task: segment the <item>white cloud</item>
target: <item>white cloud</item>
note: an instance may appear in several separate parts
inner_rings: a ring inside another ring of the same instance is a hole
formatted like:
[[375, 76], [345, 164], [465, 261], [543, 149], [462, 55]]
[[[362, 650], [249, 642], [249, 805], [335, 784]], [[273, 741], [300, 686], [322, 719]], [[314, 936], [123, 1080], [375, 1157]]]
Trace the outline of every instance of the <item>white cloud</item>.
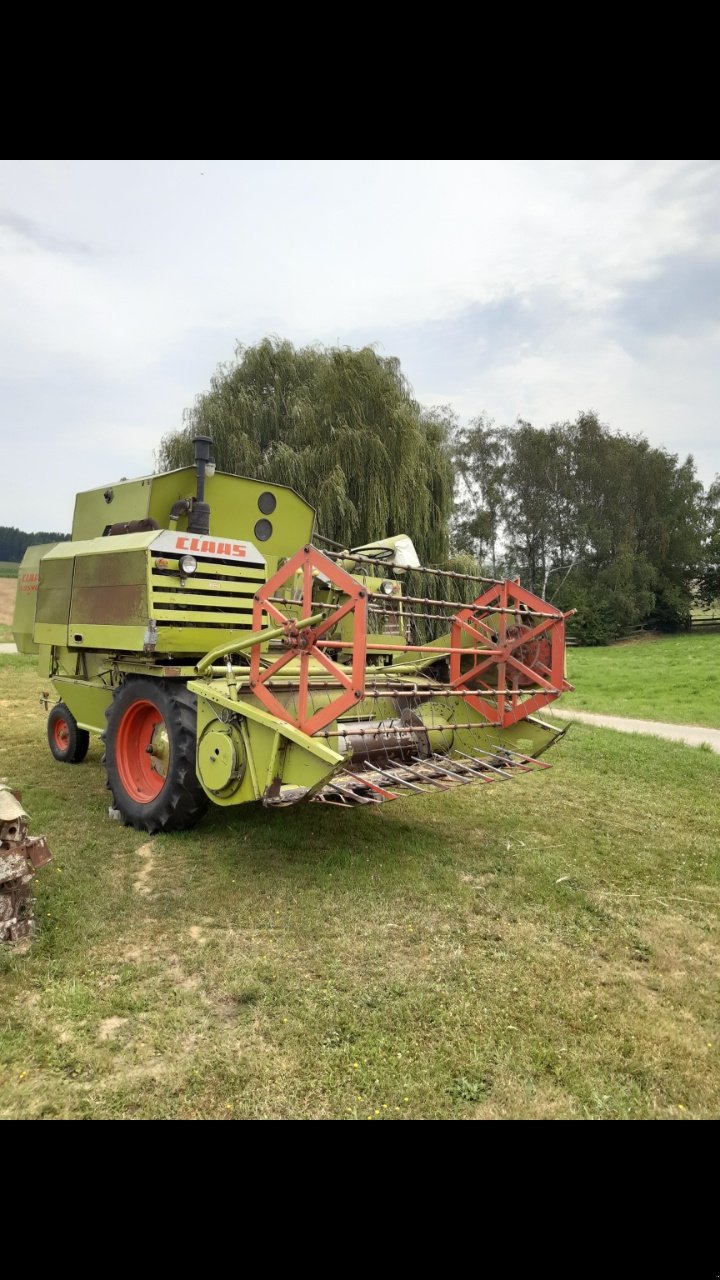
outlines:
[[[150, 468], [161, 433], [179, 424], [182, 409], [207, 383], [216, 363], [230, 357], [235, 339], [252, 343], [272, 330], [296, 342], [377, 340], [400, 358], [423, 401], [450, 401], [466, 416], [484, 409], [502, 421], [519, 414], [542, 424], [592, 406], [613, 426], [646, 432], [655, 443], [698, 452], [706, 480], [720, 464], [713, 454], [719, 339], [710, 314], [697, 331], [688, 278], [670, 275], [661, 303], [667, 316], [680, 290], [678, 332], [654, 332], [651, 287], [668, 263], [691, 254], [709, 260], [719, 257], [717, 207], [720, 170], [715, 162], [236, 161], [4, 162], [0, 170], [0, 426], [4, 455], [18, 480], [5, 495], [7, 521], [23, 525], [67, 525], [75, 489]], [[462, 340], [454, 350], [446, 337], [456, 332]]]

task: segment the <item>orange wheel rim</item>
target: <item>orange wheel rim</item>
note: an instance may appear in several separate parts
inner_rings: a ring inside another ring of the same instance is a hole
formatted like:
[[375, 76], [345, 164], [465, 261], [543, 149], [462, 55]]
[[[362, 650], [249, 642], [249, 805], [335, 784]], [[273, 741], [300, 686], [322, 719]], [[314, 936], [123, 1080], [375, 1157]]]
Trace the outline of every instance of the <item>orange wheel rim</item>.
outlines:
[[69, 742], [69, 725], [66, 720], [59, 718], [55, 720], [53, 727], [53, 736], [54, 742], [59, 750], [63, 751], [67, 750]]
[[158, 769], [158, 760], [152, 751], [156, 732], [165, 727], [162, 714], [150, 700], [139, 700], [130, 706], [123, 716], [117, 731], [115, 750], [115, 761], [122, 785], [128, 797], [137, 803], [148, 804], [157, 797], [165, 784], [166, 778]]

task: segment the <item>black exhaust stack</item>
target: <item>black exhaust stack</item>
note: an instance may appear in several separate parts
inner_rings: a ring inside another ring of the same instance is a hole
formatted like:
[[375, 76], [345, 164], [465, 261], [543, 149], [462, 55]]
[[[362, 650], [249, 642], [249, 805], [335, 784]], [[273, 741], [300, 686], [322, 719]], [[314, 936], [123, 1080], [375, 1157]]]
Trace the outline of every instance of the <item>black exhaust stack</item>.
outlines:
[[203, 535], [209, 535], [210, 507], [205, 501], [205, 474], [206, 466], [210, 459], [210, 449], [212, 442], [211, 437], [199, 435], [193, 439], [195, 450], [195, 461], [197, 472], [197, 492], [188, 517], [188, 532]]

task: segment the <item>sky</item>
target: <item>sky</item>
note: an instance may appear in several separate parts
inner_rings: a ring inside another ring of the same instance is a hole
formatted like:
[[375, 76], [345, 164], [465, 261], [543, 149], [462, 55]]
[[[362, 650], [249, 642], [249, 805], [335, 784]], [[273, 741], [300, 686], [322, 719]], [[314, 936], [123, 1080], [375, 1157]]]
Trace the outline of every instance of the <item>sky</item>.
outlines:
[[451, 405], [463, 422], [483, 412], [508, 426], [520, 417], [542, 427], [593, 408], [611, 428], [645, 436], [683, 458], [690, 451], [705, 484], [720, 470], [720, 162], [699, 160], [604, 161], [344, 160], [18, 160], [0, 162], [0, 443], [5, 481], [1, 522], [28, 530], [69, 531], [75, 492], [152, 471], [161, 436], [181, 426], [182, 414], [236, 347], [275, 334], [296, 344], [376, 345], [380, 354], [397, 356], [421, 403]]

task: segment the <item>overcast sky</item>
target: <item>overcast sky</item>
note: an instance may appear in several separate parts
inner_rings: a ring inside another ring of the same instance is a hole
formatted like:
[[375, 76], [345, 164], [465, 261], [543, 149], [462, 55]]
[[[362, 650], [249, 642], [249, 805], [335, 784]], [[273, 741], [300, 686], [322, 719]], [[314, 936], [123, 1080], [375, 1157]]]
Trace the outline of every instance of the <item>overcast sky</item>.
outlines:
[[217, 363], [231, 358], [236, 340], [250, 344], [273, 332], [296, 343], [377, 344], [381, 353], [397, 356], [423, 404], [450, 403], [464, 420], [484, 411], [503, 424], [522, 417], [541, 427], [592, 408], [613, 428], [639, 433], [681, 455], [692, 452], [705, 483], [720, 469], [718, 430], [720, 324], [720, 165], [715, 161], [5, 161], [0, 164], [0, 439], [4, 482], [1, 524], [69, 531], [75, 491], [152, 470], [159, 437], [180, 425], [182, 411], [206, 386]]

